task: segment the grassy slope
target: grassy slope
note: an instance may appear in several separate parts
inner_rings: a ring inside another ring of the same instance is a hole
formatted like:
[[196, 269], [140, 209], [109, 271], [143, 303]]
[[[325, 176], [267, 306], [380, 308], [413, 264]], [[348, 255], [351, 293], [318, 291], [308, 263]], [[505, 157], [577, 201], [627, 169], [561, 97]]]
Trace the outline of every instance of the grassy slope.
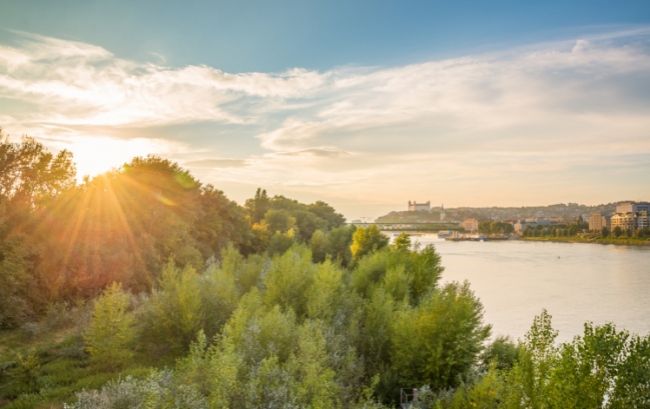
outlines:
[[81, 333], [78, 327], [67, 325], [63, 327], [48, 329], [46, 325], [42, 325], [40, 330], [36, 332], [20, 329], [0, 331], [0, 407], [4, 409], [14, 408], [62, 408], [63, 402], [72, 401], [75, 393], [84, 389], [95, 389], [112, 379], [128, 375], [140, 376], [148, 373], [149, 369], [144, 363], [135, 361], [128, 367], [119, 369], [97, 368], [91, 364], [85, 352]]

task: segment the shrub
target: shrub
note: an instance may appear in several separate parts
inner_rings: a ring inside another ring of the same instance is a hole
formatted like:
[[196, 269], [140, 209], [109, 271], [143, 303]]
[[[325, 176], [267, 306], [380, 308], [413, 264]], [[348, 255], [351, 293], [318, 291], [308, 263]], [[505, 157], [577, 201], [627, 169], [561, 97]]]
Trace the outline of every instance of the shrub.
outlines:
[[206, 399], [199, 394], [197, 390], [190, 386], [176, 384], [171, 371], [162, 371], [154, 373], [145, 379], [139, 380], [129, 376], [124, 379], [110, 382], [99, 390], [78, 392], [75, 402], [64, 405], [64, 409], [130, 409], [163, 408], [204, 409], [209, 408]]
[[132, 357], [131, 345], [135, 335], [133, 326], [134, 322], [133, 314], [128, 311], [131, 297], [123, 291], [118, 283], [112, 283], [95, 302], [91, 322], [84, 335], [87, 350], [91, 357], [96, 363], [110, 367], [120, 366]]

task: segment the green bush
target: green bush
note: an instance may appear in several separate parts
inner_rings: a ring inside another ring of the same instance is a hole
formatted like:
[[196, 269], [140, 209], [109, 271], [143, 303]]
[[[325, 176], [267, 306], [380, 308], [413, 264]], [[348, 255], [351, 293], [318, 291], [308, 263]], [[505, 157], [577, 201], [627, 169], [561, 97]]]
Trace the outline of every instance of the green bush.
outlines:
[[102, 366], [111, 367], [118, 367], [123, 365], [131, 359], [132, 355], [133, 342], [135, 338], [134, 321], [134, 314], [129, 311], [130, 299], [129, 295], [122, 290], [120, 284], [112, 283], [95, 302], [91, 322], [84, 334], [86, 349], [94, 362]]
[[162, 371], [155, 373], [144, 379], [136, 379], [130, 376], [116, 381], [111, 381], [99, 390], [91, 391], [85, 391], [78, 393], [75, 401], [64, 405], [64, 409], [134, 409], [159, 408], [208, 409], [207, 400], [200, 395], [196, 389], [190, 386], [177, 383], [171, 371]]

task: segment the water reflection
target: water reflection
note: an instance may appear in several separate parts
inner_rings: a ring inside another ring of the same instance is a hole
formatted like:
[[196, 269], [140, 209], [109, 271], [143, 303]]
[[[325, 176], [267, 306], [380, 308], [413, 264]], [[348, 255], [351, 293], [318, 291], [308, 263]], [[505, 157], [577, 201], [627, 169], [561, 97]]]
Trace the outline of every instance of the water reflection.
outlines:
[[438, 239], [436, 235], [413, 236], [412, 240], [423, 245], [433, 244], [441, 255], [444, 268], [442, 282], [468, 280], [485, 307], [486, 320], [493, 325], [493, 335], [505, 334], [515, 338], [522, 337], [529, 327], [533, 317], [545, 307], [553, 316], [554, 327], [560, 331], [559, 340], [568, 340], [582, 332], [583, 322], [590, 321], [596, 323], [613, 322], [618, 327], [642, 334], [650, 333], [650, 248], [642, 247], [583, 244], [511, 241], [493, 242], [454, 242]]

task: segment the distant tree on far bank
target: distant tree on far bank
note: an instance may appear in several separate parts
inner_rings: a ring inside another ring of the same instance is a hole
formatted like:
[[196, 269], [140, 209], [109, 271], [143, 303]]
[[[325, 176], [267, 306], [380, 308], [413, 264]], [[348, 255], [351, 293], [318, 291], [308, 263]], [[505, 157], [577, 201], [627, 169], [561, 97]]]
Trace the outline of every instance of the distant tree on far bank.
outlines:
[[505, 235], [510, 234], [514, 232], [514, 226], [510, 223], [494, 221], [483, 221], [479, 223], [479, 232], [483, 234], [494, 235]]

